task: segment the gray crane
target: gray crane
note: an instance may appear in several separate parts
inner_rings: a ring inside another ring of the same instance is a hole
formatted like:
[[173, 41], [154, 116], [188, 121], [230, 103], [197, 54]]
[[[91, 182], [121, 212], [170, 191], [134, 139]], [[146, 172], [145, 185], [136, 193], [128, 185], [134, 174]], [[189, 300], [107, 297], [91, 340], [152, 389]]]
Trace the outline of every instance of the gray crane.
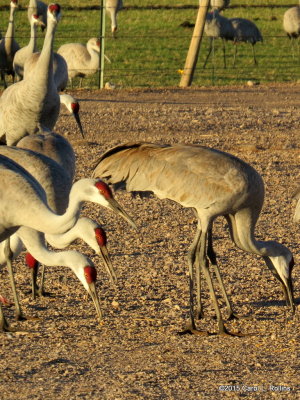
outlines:
[[299, 50], [299, 45], [297, 40], [295, 39], [298, 39], [300, 35], [300, 2], [299, 0], [299, 5], [288, 9], [284, 14], [283, 19], [283, 26], [284, 30], [289, 38], [292, 39], [292, 43], [296, 41], [298, 45], [298, 52]]
[[29, 22], [31, 21], [31, 18], [33, 14], [37, 15], [42, 22], [43, 24], [40, 25], [42, 31], [46, 28], [47, 24], [47, 13], [48, 5], [43, 2], [39, 0], [30, 0], [28, 7], [27, 13]]
[[15, 72], [19, 79], [19, 81], [23, 79], [24, 68], [24, 64], [28, 57], [37, 51], [37, 27], [43, 25], [43, 22], [39, 19], [37, 14], [32, 14], [30, 24], [31, 29], [30, 34], [30, 39], [28, 45], [21, 48], [15, 53], [13, 61], [13, 67]]
[[204, 29], [206, 36], [208, 36], [210, 40], [209, 49], [207, 56], [204, 63], [203, 68], [205, 68], [210, 55], [213, 49], [215, 39], [220, 38], [222, 39], [223, 48], [223, 52], [224, 68], [226, 68], [225, 40], [234, 40], [234, 30], [232, 25], [228, 18], [221, 15], [217, 9], [215, 9], [207, 14]]
[[15, 53], [20, 49], [19, 45], [14, 38], [14, 14], [18, 6], [18, 0], [11, 0], [10, 5], [10, 13], [8, 27], [5, 36], [1, 39], [0, 44], [0, 72], [1, 78], [4, 84], [4, 88], [7, 88], [7, 84], [5, 79], [5, 75], [11, 75], [14, 81], [15, 73], [13, 67], [13, 61]]
[[[23, 80], [11, 86], [5, 90], [0, 99], [0, 137], [2, 140], [5, 135], [7, 145], [14, 145], [24, 136], [35, 133], [44, 128], [52, 130], [58, 118], [60, 106], [60, 100], [54, 80], [53, 73], [53, 44], [56, 27], [61, 15], [59, 4], [50, 4], [48, 8], [48, 21], [46, 33], [42, 50], [39, 59], [34, 68], [26, 73]], [[26, 64], [30, 58], [25, 62], [24, 69], [26, 72]]]
[[[233, 41], [235, 48], [233, 66], [235, 66], [236, 59], [237, 53], [237, 44], [241, 42], [250, 43], [252, 46], [253, 61], [256, 66], [257, 62], [255, 53], [255, 49], [254, 47], [257, 42], [263, 41], [263, 37], [260, 31], [254, 22], [247, 19], [241, 18], [230, 18], [229, 20], [234, 30], [234, 36]], [[232, 40], [231, 38], [228, 40]]]
[[214, 149], [196, 145], [163, 145], [147, 143], [129, 143], [120, 145], [107, 151], [99, 159], [93, 173], [93, 177], [100, 177], [108, 182], [126, 187], [127, 191], [151, 191], [160, 199], [167, 198], [175, 201], [185, 207], [191, 207], [195, 210], [198, 220], [198, 225], [195, 237], [188, 256], [190, 280], [190, 312], [191, 326], [188, 330], [193, 333], [196, 328], [194, 319], [193, 300], [193, 271], [195, 267], [198, 287], [197, 294], [197, 315], [200, 316], [202, 312], [200, 292], [200, 269], [204, 273], [216, 313], [220, 333], [228, 333], [224, 324], [209, 271], [209, 260], [215, 267], [218, 279], [231, 315], [232, 311], [222, 280], [217, 267], [216, 258], [212, 245], [212, 227], [214, 219], [223, 215], [228, 221], [233, 242], [242, 250], [261, 256], [271, 271], [281, 284], [289, 304], [293, 311], [295, 310], [291, 274], [294, 263], [293, 256], [289, 249], [277, 242], [256, 240], [254, 234], [255, 226], [263, 205], [264, 197], [264, 183], [259, 173], [248, 164], [234, 156]]
[[118, 28], [117, 19], [117, 15], [119, 11], [123, 8], [123, 1], [121, 0], [106, 0], [106, 12], [110, 15], [111, 21], [111, 31], [114, 38], [115, 36], [115, 34]]
[[85, 138], [84, 133], [81, 122], [79, 114], [80, 107], [79, 103], [74, 97], [69, 94], [65, 93], [59, 95], [60, 97], [60, 103], [65, 105], [65, 106], [72, 116], [74, 117], [81, 134], [83, 139]]
[[68, 70], [68, 74], [71, 85], [73, 88], [73, 78], [77, 76], [81, 78], [80, 81], [80, 87], [82, 87], [82, 79], [86, 76], [94, 74], [98, 71], [99, 65], [100, 41], [98, 38], [94, 37], [89, 39], [86, 45], [79, 43], [67, 43], [60, 46], [56, 52], [64, 58], [67, 64]]

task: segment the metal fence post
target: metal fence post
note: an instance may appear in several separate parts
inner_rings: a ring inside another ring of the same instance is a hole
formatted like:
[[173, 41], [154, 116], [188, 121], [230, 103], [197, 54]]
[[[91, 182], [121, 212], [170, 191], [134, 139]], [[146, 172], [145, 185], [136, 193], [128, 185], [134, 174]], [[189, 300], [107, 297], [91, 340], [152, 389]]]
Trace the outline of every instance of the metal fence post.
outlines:
[[102, 89], [104, 85], [104, 57], [105, 37], [105, 22], [106, 0], [100, 0], [100, 44], [99, 65], [99, 74], [98, 89]]

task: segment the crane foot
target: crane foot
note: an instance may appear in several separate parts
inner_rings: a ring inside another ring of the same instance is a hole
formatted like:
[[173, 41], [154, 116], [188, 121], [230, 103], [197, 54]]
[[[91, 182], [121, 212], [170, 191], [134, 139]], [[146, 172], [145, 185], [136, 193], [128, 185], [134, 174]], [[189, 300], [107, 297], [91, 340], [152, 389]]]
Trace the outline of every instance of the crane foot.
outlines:
[[227, 320], [236, 320], [240, 319], [240, 317], [236, 315], [233, 311], [230, 311], [229, 316], [228, 315]]

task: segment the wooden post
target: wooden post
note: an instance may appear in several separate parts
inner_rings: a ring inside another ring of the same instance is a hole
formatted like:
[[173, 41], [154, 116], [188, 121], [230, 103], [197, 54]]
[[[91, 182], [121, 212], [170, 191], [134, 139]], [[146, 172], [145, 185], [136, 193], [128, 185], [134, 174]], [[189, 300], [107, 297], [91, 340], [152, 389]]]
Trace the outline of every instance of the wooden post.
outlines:
[[99, 77], [98, 88], [102, 89], [104, 85], [104, 57], [105, 37], [105, 20], [106, 4], [106, 0], [101, 0], [100, 3], [100, 44], [99, 65]]
[[193, 77], [197, 62], [200, 46], [202, 40], [204, 27], [207, 13], [210, 2], [210, 0], [199, 0], [199, 7], [197, 17], [193, 34], [187, 56], [183, 72], [179, 86], [182, 87], [186, 87], [191, 85]]

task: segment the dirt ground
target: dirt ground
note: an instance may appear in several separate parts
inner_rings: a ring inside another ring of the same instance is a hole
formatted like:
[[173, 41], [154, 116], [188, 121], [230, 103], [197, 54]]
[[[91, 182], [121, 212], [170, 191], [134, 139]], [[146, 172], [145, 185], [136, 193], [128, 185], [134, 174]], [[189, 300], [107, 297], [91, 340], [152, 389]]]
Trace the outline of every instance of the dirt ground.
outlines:
[[[46, 288], [49, 296], [32, 300], [30, 294], [30, 274], [24, 265], [23, 256], [15, 264], [17, 285], [26, 321], [15, 322], [13, 305], [3, 307], [9, 323], [17, 331], [0, 334], [0, 399], [71, 400], [76, 399], [127, 400], [150, 399], [184, 400], [228, 398], [271, 399], [300, 398], [299, 323], [300, 282], [299, 261], [300, 226], [291, 221], [295, 204], [291, 196], [299, 183], [300, 163], [300, 86], [290, 84], [248, 87], [92, 91], [86, 90], [70, 92], [80, 100], [82, 121], [87, 140], [81, 140], [73, 118], [63, 108], [55, 130], [69, 139], [77, 155], [77, 178], [90, 177], [99, 155], [114, 145], [130, 141], [144, 141], [170, 143], [181, 142], [202, 144], [229, 152], [252, 164], [263, 176], [266, 188], [265, 205], [256, 229], [257, 239], [275, 240], [285, 244], [294, 254], [296, 265], [293, 272], [297, 309], [294, 317], [285, 304], [279, 283], [275, 280], [260, 257], [238, 250], [231, 241], [225, 223], [221, 217], [214, 225], [215, 248], [226, 287], [236, 312], [241, 319], [226, 322], [227, 330], [242, 333], [243, 337], [219, 336], [207, 286], [203, 286], [205, 314], [204, 319], [198, 322], [198, 328], [207, 332], [206, 336], [178, 334], [188, 321], [188, 269], [186, 258], [197, 224], [192, 212], [168, 200], [132, 198], [128, 193], [118, 192], [114, 195], [137, 223], [139, 230], [135, 231], [121, 219], [110, 212], [92, 204], [85, 204], [82, 213], [102, 223], [108, 237], [108, 249], [118, 276], [118, 284], [114, 288], [110, 283], [101, 261], [87, 245], [80, 241], [71, 246], [89, 256], [98, 268], [98, 291], [104, 316], [103, 324], [99, 325], [91, 299], [86, 296], [84, 288], [69, 268], [51, 267], [46, 268]], [[1, 269], [1, 294], [12, 301], [6, 269]], [[226, 314], [223, 299], [219, 297], [224, 318]]]

